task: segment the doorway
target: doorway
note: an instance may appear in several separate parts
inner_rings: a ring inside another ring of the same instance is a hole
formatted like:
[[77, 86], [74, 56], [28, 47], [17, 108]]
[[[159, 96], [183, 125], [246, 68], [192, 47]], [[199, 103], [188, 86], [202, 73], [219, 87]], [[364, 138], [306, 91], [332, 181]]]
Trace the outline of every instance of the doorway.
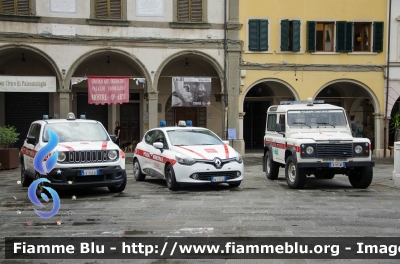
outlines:
[[181, 120], [186, 120], [184, 121], [191, 120], [192, 120], [192, 126], [198, 126], [197, 117], [198, 117], [197, 112], [197, 107], [175, 107], [175, 124], [179, 124], [177, 123]]
[[135, 139], [138, 143], [140, 140], [140, 103], [129, 103], [125, 104], [120, 104], [120, 115], [121, 137], [120, 144], [127, 142], [133, 142]]

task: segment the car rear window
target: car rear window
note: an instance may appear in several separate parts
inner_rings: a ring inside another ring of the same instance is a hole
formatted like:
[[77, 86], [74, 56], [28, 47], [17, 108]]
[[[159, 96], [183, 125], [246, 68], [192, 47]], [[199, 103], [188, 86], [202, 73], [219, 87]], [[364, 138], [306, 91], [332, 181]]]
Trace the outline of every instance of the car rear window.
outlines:
[[46, 130], [43, 134], [43, 141], [47, 142], [49, 138], [48, 130], [49, 128], [56, 133], [59, 138], [59, 142], [89, 141], [102, 141], [109, 140], [108, 134], [102, 126], [98, 123], [76, 122], [66, 122], [64, 123], [57, 123], [47, 124], [44, 129]]

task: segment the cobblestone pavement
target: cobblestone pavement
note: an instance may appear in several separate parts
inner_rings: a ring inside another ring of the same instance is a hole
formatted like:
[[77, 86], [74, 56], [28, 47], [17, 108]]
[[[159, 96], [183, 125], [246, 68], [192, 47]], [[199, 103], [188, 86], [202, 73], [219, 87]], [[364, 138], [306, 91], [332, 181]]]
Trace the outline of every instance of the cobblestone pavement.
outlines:
[[[0, 200], [0, 263], [32, 263], [28, 261], [4, 261], [4, 237], [13, 236], [56, 236], [81, 237], [104, 236], [118, 237], [131, 236], [154, 236], [158, 237], [173, 236], [258, 236], [262, 237], [359, 236], [400, 236], [400, 189], [395, 188], [392, 180], [393, 158], [375, 159], [374, 177], [372, 185], [367, 189], [353, 189], [346, 176], [338, 175], [332, 180], [308, 178], [305, 188], [301, 190], [289, 189], [284, 178], [284, 170], [280, 168], [280, 177], [274, 181], [267, 180], [261, 168], [261, 153], [245, 154], [245, 178], [240, 187], [231, 188], [224, 184], [214, 185], [184, 187], [175, 193], [167, 190], [165, 181], [147, 177], [145, 182], [135, 182], [132, 172], [132, 158], [127, 158], [128, 183], [124, 192], [119, 194], [111, 194], [106, 187], [86, 190], [58, 191], [61, 199], [61, 208], [57, 215], [49, 219], [41, 219], [33, 211], [33, 206], [27, 196], [27, 190], [16, 183], [20, 180], [19, 169], [0, 172], [1, 185]], [[319, 263], [321, 260], [145, 260], [94, 260], [89, 263], [226, 263], [288, 263]], [[45, 260], [36, 263], [78, 263], [70, 260]], [[399, 263], [392, 260], [374, 260], [370, 263]], [[336, 259], [335, 263], [348, 263], [348, 261]], [[358, 263], [365, 263], [365, 260], [352, 260]], [[62, 225], [57, 225], [57, 221], [61, 221]], [[76, 195], [76, 200], [71, 198]]]

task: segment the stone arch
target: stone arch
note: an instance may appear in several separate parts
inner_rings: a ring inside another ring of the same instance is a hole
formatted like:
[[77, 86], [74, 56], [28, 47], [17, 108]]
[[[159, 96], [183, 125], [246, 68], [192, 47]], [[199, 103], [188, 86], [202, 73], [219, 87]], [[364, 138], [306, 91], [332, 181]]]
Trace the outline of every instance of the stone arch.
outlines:
[[63, 86], [63, 82], [62, 75], [55, 61], [46, 53], [38, 48], [23, 44], [17, 44], [19, 45], [13, 44], [8, 44], [10, 45], [6, 45], [0, 46], [0, 52], [10, 49], [24, 49], [32, 51], [38, 54], [48, 62], [52, 67], [56, 75], [60, 90]]
[[206, 53], [194, 50], [188, 50], [184, 51], [181, 51], [174, 54], [165, 59], [160, 65], [157, 70], [154, 77], [154, 84], [153, 88], [158, 90], [158, 84], [161, 73], [165, 66], [174, 59], [180, 57], [187, 55], [197, 55], [203, 58], [207, 61], [210, 62], [214, 69], [217, 73], [220, 78], [221, 88], [221, 93], [223, 93], [224, 87], [224, 73], [223, 69], [216, 59]]
[[295, 99], [296, 100], [300, 100], [297, 92], [291, 85], [284, 81], [279, 79], [273, 78], [264, 78], [266, 79], [261, 79], [255, 82], [248, 86], [248, 88], [244, 91], [239, 107], [239, 112], [243, 112], [243, 107], [246, 96], [249, 91], [255, 86], [261, 83], [268, 82], [277, 82], [287, 87], [292, 94], [294, 95]]
[[[98, 49], [92, 50], [82, 55], [77, 59], [75, 60], [66, 74], [67, 85], [68, 84], [70, 83], [70, 79], [80, 64], [90, 57], [94, 55], [99, 54], [106, 52], [112, 52], [117, 53], [130, 59], [137, 64], [142, 71], [145, 77], [147, 84], [146, 82], [146, 87], [152, 87], [152, 81], [149, 73], [145, 65], [134, 55], [128, 52], [122, 50], [116, 49], [104, 48], [100, 48], [102, 49]], [[72, 89], [69, 85], [68, 90]]]
[[313, 99], [315, 99], [319, 93], [327, 87], [333, 84], [343, 82], [347, 82], [352, 83], [359, 86], [365, 90], [372, 99], [375, 113], [379, 113], [380, 111], [380, 106], [379, 101], [374, 92], [366, 85], [356, 80], [350, 79], [338, 79], [329, 82], [320, 87], [315, 94], [314, 93]]

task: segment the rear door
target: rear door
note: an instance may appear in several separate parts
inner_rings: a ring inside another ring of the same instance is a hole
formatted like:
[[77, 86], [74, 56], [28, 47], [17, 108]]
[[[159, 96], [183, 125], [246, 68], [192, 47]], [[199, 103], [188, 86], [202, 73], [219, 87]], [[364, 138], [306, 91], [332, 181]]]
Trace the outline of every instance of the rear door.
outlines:
[[25, 144], [24, 155], [24, 162], [26, 170], [27, 170], [31, 173], [35, 173], [35, 169], [33, 163], [33, 161], [34, 157], [39, 150], [40, 148], [39, 144], [39, 139], [40, 135], [41, 125], [37, 123], [33, 123], [30, 128], [27, 136], [31, 136], [35, 137], [35, 144], [31, 144], [27, 143]]

